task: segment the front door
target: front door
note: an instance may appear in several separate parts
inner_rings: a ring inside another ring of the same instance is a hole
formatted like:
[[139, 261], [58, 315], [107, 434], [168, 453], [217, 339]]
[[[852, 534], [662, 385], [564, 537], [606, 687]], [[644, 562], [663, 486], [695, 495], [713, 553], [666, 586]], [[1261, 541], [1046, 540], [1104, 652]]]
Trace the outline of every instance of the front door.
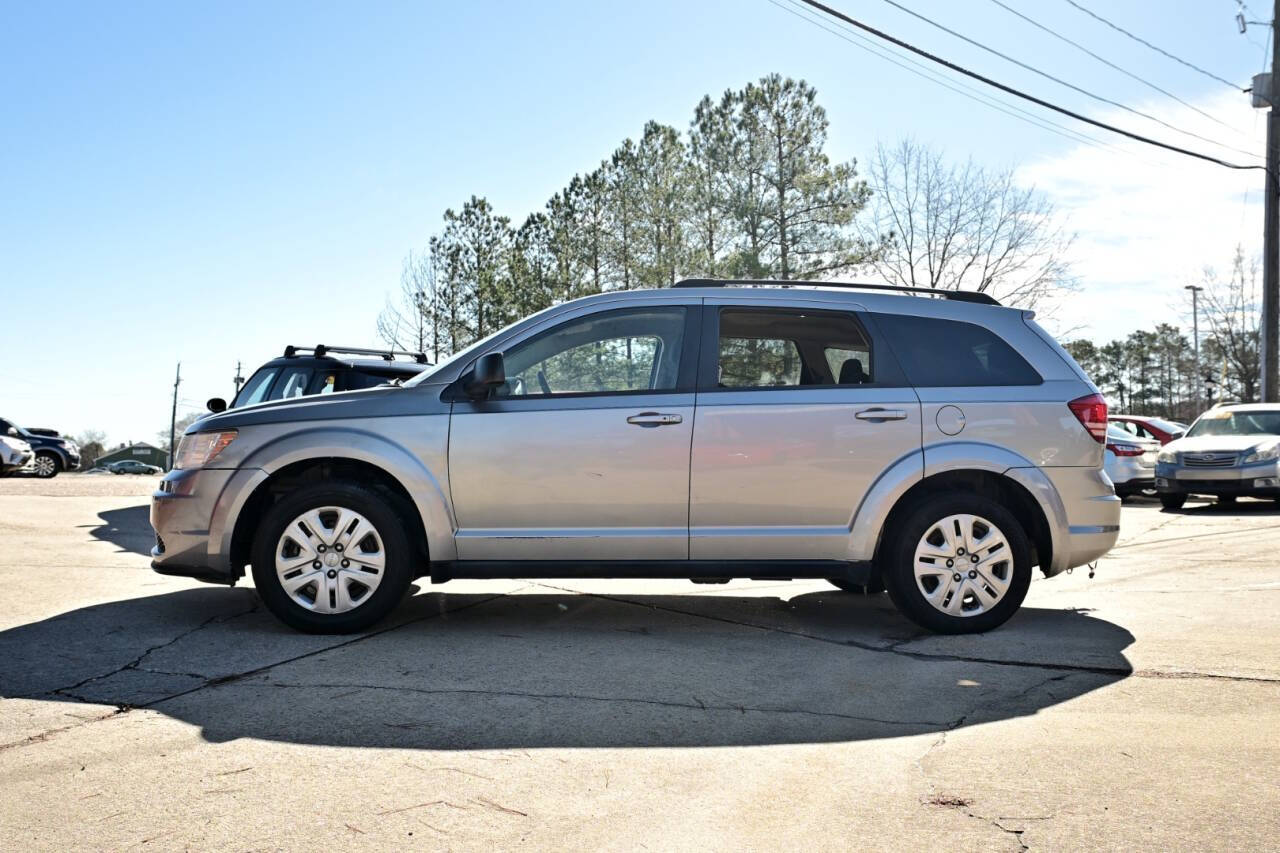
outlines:
[[699, 309], [676, 303], [582, 313], [505, 347], [506, 384], [491, 400], [454, 402], [449, 441], [449, 473], [457, 526], [458, 560], [667, 560], [688, 558], [689, 457], [693, 423]]
[[921, 407], [915, 392], [905, 383], [892, 355], [879, 349], [853, 312], [770, 307], [766, 304], [713, 304], [709, 298], [705, 307], [703, 356], [699, 379], [698, 413], [691, 462], [690, 554], [693, 559], [846, 559], [852, 518], [864, 495], [886, 468], [921, 453]]

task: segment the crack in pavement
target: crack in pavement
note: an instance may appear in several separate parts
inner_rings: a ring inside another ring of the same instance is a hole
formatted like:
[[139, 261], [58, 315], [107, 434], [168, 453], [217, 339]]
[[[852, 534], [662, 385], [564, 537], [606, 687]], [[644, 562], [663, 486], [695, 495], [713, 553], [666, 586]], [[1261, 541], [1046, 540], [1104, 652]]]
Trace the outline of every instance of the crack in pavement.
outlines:
[[915, 652], [903, 649], [903, 645], [913, 642], [914, 638], [881, 646], [859, 640], [830, 638], [801, 631], [691, 611], [599, 593], [585, 592], [543, 583], [535, 583], [534, 585], [566, 593], [585, 596], [666, 612], [801, 638], [843, 647], [851, 647], [874, 653], [897, 655], [917, 660], [985, 664], [1010, 667], [1086, 673], [1127, 677], [1133, 673], [1132, 667], [1124, 667], [1015, 660], [941, 653]]
[[351, 683], [295, 683], [271, 681], [261, 684], [267, 687], [293, 689], [358, 689], [419, 694], [432, 696], [447, 695], [467, 695], [608, 703], [636, 704], [690, 710], [738, 712], [742, 714], [753, 713], [825, 717], [896, 726], [918, 726], [935, 727], [943, 724], [938, 721], [893, 720], [849, 714], [797, 708], [774, 708], [739, 705], [716, 705], [697, 700], [690, 702], [632, 697], [621, 697], [563, 693], [544, 693], [509, 690], [489, 690], [470, 688], [422, 688], [410, 686]]

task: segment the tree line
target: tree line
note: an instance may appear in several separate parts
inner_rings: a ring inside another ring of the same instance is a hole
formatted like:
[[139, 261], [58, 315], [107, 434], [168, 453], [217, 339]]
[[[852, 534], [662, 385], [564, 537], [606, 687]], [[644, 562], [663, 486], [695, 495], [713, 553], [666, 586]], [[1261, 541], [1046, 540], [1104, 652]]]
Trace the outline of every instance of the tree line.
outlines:
[[1071, 241], [1047, 199], [1014, 183], [1011, 171], [991, 172], [970, 163], [949, 165], [939, 153], [909, 141], [876, 150], [867, 177], [860, 176], [856, 161], [833, 162], [825, 152], [829, 121], [812, 85], [774, 74], [715, 98], [703, 96], [684, 132], [656, 121], [646, 122], [637, 140], [627, 138], [592, 170], [573, 176], [543, 207], [516, 224], [480, 195], [444, 212], [441, 229], [404, 260], [399, 292], [379, 315], [377, 331], [385, 343], [440, 358], [524, 316], [557, 303], [592, 293], [669, 285], [684, 277], [791, 279], [832, 277], [866, 269], [893, 283], [934, 288], [966, 288], [990, 292], [1010, 304], [1032, 307], [1073, 284], [1065, 255]]
[[1102, 345], [1083, 339], [1071, 341], [1064, 346], [1120, 411], [1189, 422], [1214, 401], [1255, 402], [1258, 398], [1259, 366], [1259, 301], [1258, 264], [1247, 260], [1241, 247], [1237, 247], [1226, 275], [1206, 267], [1201, 277], [1199, 303], [1200, 354], [1197, 368], [1194, 343], [1188, 329], [1162, 323], [1151, 330], [1141, 329]]

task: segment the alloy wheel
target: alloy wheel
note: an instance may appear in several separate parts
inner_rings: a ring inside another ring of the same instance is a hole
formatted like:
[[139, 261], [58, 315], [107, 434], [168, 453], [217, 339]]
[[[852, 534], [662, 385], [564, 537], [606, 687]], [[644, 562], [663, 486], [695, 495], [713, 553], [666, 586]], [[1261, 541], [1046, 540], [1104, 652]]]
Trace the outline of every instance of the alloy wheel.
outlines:
[[57, 464], [53, 457], [46, 455], [38, 455], [34, 462], [34, 471], [37, 476], [46, 478], [54, 476], [57, 472]]
[[939, 520], [927, 529], [917, 544], [913, 565], [915, 581], [924, 598], [936, 609], [951, 616], [966, 617], [985, 612], [996, 606], [1005, 596], [1013, 579], [1014, 556], [1004, 533], [991, 522], [981, 516], [969, 514], [951, 514]]
[[295, 518], [280, 535], [275, 550], [275, 570], [283, 591], [298, 605], [315, 613], [332, 614], [349, 612], [368, 601], [381, 582], [386, 566], [386, 555], [381, 535], [367, 518], [351, 509], [337, 506], [325, 506], [308, 510]]

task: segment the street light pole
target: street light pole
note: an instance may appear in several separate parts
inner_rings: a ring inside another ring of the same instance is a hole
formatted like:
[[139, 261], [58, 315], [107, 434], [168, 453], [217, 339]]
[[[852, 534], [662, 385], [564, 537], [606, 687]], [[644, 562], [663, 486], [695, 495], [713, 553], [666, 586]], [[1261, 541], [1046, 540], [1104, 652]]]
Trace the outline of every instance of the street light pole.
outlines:
[[1187, 285], [1184, 289], [1191, 291], [1193, 307], [1194, 379], [1195, 399], [1196, 409], [1200, 410], [1200, 387], [1202, 380], [1200, 373], [1200, 361], [1198, 337], [1198, 294], [1205, 288], [1195, 285]]
[[[1262, 313], [1260, 335], [1261, 398], [1263, 402], [1280, 402], [1280, 296], [1280, 173], [1280, 110], [1276, 105], [1280, 87], [1280, 0], [1276, 0], [1272, 22], [1272, 65], [1264, 102], [1270, 106], [1267, 119], [1264, 224], [1264, 256]], [[1254, 104], [1261, 106], [1256, 98]]]

